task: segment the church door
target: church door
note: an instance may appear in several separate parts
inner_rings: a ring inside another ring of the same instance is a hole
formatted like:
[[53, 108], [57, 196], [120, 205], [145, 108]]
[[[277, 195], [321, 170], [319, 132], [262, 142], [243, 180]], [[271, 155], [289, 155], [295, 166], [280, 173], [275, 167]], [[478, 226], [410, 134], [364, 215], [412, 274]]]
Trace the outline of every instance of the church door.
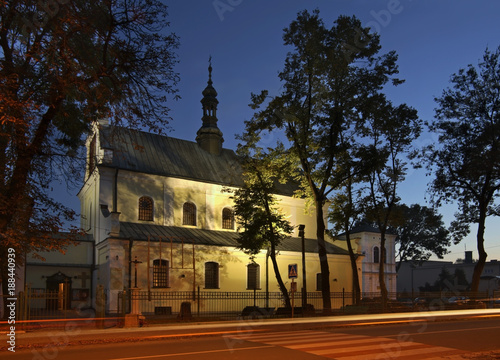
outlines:
[[57, 310], [70, 309], [71, 301], [70, 297], [71, 293], [71, 278], [60, 272], [59, 272], [47, 278], [46, 285], [46, 291], [48, 296], [47, 301], [47, 309], [53, 310]]

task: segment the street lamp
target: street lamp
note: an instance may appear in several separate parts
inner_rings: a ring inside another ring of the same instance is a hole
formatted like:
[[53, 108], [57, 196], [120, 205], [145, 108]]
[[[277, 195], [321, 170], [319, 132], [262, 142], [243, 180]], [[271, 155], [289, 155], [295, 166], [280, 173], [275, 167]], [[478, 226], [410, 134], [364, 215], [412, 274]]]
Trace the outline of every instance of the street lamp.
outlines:
[[299, 236], [301, 237], [302, 247], [302, 276], [303, 280], [302, 295], [302, 307], [304, 311], [307, 305], [307, 290], [306, 271], [305, 250], [305, 225], [300, 223], [299, 228]]

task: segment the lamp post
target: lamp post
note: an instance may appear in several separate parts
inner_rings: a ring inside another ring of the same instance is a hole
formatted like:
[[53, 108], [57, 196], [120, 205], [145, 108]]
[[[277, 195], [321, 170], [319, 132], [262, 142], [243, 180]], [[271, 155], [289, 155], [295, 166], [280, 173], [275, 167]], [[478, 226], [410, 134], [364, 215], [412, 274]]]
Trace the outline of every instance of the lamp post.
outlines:
[[302, 294], [302, 307], [304, 311], [307, 305], [307, 290], [306, 271], [305, 250], [305, 225], [300, 223], [299, 228], [299, 236], [301, 237], [302, 247], [302, 277], [303, 281]]
[[265, 302], [266, 310], [269, 309], [269, 263], [270, 249], [269, 247], [267, 248], [266, 257], [266, 298]]

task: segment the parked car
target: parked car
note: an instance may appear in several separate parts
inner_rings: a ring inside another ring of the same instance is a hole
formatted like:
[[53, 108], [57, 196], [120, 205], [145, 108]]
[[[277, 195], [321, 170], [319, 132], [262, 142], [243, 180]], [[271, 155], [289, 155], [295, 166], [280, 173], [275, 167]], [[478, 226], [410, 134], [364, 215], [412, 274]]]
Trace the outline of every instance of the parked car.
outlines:
[[460, 305], [468, 303], [470, 299], [468, 297], [464, 296], [452, 296], [454, 297], [450, 297], [447, 302], [450, 304], [453, 304]]

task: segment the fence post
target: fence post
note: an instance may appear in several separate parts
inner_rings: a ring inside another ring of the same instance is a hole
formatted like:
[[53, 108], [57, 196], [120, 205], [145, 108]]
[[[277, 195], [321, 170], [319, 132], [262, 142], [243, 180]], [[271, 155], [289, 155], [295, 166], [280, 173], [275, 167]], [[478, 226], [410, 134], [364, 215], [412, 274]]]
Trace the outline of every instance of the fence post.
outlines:
[[63, 295], [64, 313], [64, 319], [67, 319], [67, 313], [69, 309], [68, 308], [68, 301], [71, 309], [71, 307], [69, 289], [68, 283], [66, 280], [64, 286], [63, 291], [64, 289]]
[[31, 299], [33, 295], [32, 292], [31, 288], [28, 286], [27, 285], [25, 289], [24, 302], [24, 320], [31, 320]]
[[129, 303], [128, 300], [128, 292], [125, 288], [122, 293], [122, 307], [121, 316], [124, 324], [125, 322], [125, 317], [127, 313], [127, 304]]
[[197, 317], [201, 316], [200, 315], [200, 286], [198, 286], [197, 291], [198, 292], [197, 299]]

